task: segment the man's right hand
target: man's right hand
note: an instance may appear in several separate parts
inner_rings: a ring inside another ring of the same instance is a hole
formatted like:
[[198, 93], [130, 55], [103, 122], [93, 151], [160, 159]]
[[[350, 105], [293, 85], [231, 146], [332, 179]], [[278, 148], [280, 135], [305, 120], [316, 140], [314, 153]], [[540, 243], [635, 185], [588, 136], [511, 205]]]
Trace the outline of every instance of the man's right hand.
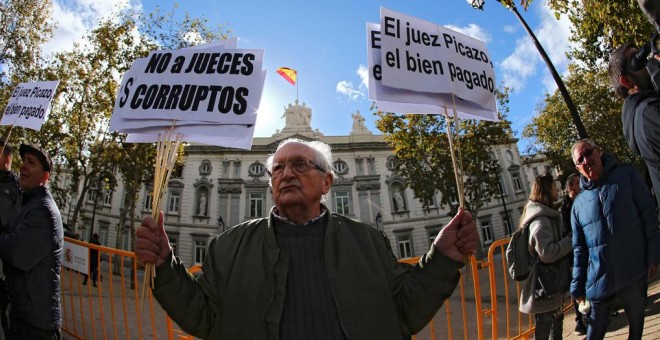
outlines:
[[147, 262], [155, 263], [156, 267], [157, 267], [164, 263], [168, 256], [171, 249], [167, 235], [164, 228], [163, 219], [163, 212], [161, 211], [158, 217], [158, 223], [155, 222], [152, 217], [146, 217], [136, 232], [135, 248], [135, 252], [139, 263], [143, 265]]

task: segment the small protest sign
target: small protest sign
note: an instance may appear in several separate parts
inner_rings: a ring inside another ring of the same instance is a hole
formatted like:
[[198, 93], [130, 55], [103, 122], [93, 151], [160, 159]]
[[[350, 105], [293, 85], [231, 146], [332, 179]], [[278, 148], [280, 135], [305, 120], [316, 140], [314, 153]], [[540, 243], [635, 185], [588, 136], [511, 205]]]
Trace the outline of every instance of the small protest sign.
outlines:
[[427, 93], [450, 93], [464, 100], [472, 102], [488, 110], [496, 111], [496, 101], [495, 97], [496, 83], [492, 62], [484, 43], [478, 40], [447, 28], [410, 16], [381, 7], [381, 33], [380, 38], [382, 69], [382, 82], [385, 86]]
[[19, 83], [12, 93], [2, 118], [0, 121], [0, 125], [12, 125], [24, 127], [39, 131], [51, 109], [51, 103], [58, 85], [60, 81], [45, 81], [41, 82]]
[[[367, 47], [369, 78], [369, 99], [376, 100], [378, 109], [385, 112], [396, 112], [432, 114], [444, 113], [444, 109], [453, 107], [452, 95], [447, 93], [437, 93], [421, 92], [384, 86], [382, 82], [381, 47], [381, 38], [380, 25], [376, 23], [367, 23]], [[492, 121], [498, 120], [496, 111], [485, 109], [476, 104], [459, 98], [455, 98], [458, 117], [465, 119], [476, 119]]]

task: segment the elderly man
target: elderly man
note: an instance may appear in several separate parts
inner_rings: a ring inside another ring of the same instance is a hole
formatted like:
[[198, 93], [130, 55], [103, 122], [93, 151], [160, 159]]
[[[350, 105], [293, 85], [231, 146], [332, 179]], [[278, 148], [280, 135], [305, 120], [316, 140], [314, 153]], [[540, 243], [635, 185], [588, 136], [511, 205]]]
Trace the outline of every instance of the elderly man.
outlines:
[[170, 315], [184, 330], [197, 337], [216, 339], [404, 339], [417, 332], [426, 325], [457, 285], [464, 255], [475, 251], [478, 239], [475, 223], [470, 214], [462, 209], [440, 232], [429, 252], [414, 266], [398, 263], [384, 234], [368, 225], [329, 211], [321, 202], [333, 183], [332, 160], [329, 146], [325, 143], [290, 139], [282, 142], [267, 163], [275, 206], [268, 217], [242, 223], [215, 238], [209, 245], [208, 255], [202, 267], [203, 275], [197, 279], [188, 274], [182, 262], [173, 256], [162, 222], [162, 211], [157, 224], [148, 216], [137, 231], [136, 253], [140, 262], [156, 262], [154, 296]]
[[46, 186], [52, 169], [52, 163], [47, 153], [40, 146], [22, 144], [19, 149], [22, 162], [20, 169], [19, 184], [23, 194], [10, 219], [8, 227], [2, 229], [0, 236], [0, 257], [3, 262], [9, 296], [9, 312], [10, 326], [8, 339], [59, 339], [61, 323], [60, 294], [60, 273], [63, 250], [63, 230], [60, 212]]
[[579, 303], [588, 299], [591, 304], [587, 333], [587, 339], [603, 339], [609, 319], [609, 302], [616, 296], [623, 306], [629, 323], [629, 339], [642, 339], [647, 286], [647, 280], [655, 275], [660, 259], [660, 231], [652, 197], [640, 174], [632, 166], [619, 164], [612, 155], [603, 154], [599, 146], [591, 140], [585, 139], [577, 142], [572, 147], [571, 154], [577, 169], [582, 176], [580, 184], [582, 191], [574, 200], [571, 216], [573, 235], [574, 263], [571, 293]]

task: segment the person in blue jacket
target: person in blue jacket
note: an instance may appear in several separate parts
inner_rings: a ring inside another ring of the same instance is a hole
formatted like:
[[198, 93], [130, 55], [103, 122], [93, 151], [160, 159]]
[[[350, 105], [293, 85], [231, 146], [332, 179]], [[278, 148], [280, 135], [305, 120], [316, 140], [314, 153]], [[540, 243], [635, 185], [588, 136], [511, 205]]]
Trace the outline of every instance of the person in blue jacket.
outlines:
[[655, 276], [660, 260], [660, 231], [655, 210], [655, 203], [646, 184], [637, 170], [631, 166], [618, 163], [614, 156], [603, 153], [600, 147], [592, 140], [584, 139], [575, 143], [571, 150], [572, 159], [581, 175], [580, 184], [582, 192], [575, 199], [571, 213], [571, 221], [573, 232], [574, 264], [570, 293], [580, 303], [586, 299], [592, 303], [588, 321], [587, 339], [603, 339], [609, 322], [609, 302], [616, 297], [620, 300], [629, 323], [629, 339], [642, 339], [645, 303], [647, 295], [647, 280]]

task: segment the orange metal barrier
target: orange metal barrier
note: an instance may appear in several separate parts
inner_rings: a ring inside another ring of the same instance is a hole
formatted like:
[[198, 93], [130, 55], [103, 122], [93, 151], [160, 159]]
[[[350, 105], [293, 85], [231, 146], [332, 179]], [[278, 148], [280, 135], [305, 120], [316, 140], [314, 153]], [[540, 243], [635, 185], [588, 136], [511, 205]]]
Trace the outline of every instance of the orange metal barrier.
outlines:
[[[93, 287], [91, 277], [87, 281], [87, 285], [83, 285], [84, 274], [67, 268], [62, 267], [61, 278], [61, 298], [63, 322], [62, 331], [78, 339], [93, 339], [122, 338], [129, 339], [158, 338], [158, 328], [165, 337], [164, 322], [166, 314], [157, 304], [155, 309], [153, 299], [149, 293], [144, 308], [140, 311], [140, 295], [138, 291], [138, 282], [142, 282], [143, 270], [139, 270], [136, 262], [134, 253], [96, 245], [66, 237], [66, 241], [92, 249], [98, 249], [97, 259], [89, 259], [99, 261], [97, 286]], [[160, 327], [156, 327], [158, 319]]]
[[[134, 253], [95, 245], [66, 238], [70, 242], [99, 250], [98, 260], [107, 259], [101, 262], [99, 283], [98, 287], [85, 286], [81, 285], [83, 274], [63, 268], [62, 273], [62, 287], [63, 331], [78, 339], [115, 338], [157, 339], [159, 335], [171, 339], [194, 339], [178, 328], [149, 294], [143, 311], [139, 312], [140, 295], [138, 282], [142, 282], [143, 270], [138, 270]], [[470, 257], [469, 262], [461, 271], [461, 276], [457, 288], [426, 328], [412, 338], [416, 340], [443, 339], [525, 339], [534, 334], [533, 317], [518, 312], [518, 302], [520, 294], [520, 284], [509, 277], [503, 254], [510, 239], [501, 239], [492, 244], [484, 261], [477, 260], [474, 256]], [[402, 259], [401, 262], [414, 264], [420, 258]], [[201, 271], [200, 265], [190, 268], [191, 273]], [[137, 276], [130, 276], [131, 271], [137, 272]], [[565, 310], [571, 308], [569, 303]], [[487, 285], [482, 291], [482, 285]]]

